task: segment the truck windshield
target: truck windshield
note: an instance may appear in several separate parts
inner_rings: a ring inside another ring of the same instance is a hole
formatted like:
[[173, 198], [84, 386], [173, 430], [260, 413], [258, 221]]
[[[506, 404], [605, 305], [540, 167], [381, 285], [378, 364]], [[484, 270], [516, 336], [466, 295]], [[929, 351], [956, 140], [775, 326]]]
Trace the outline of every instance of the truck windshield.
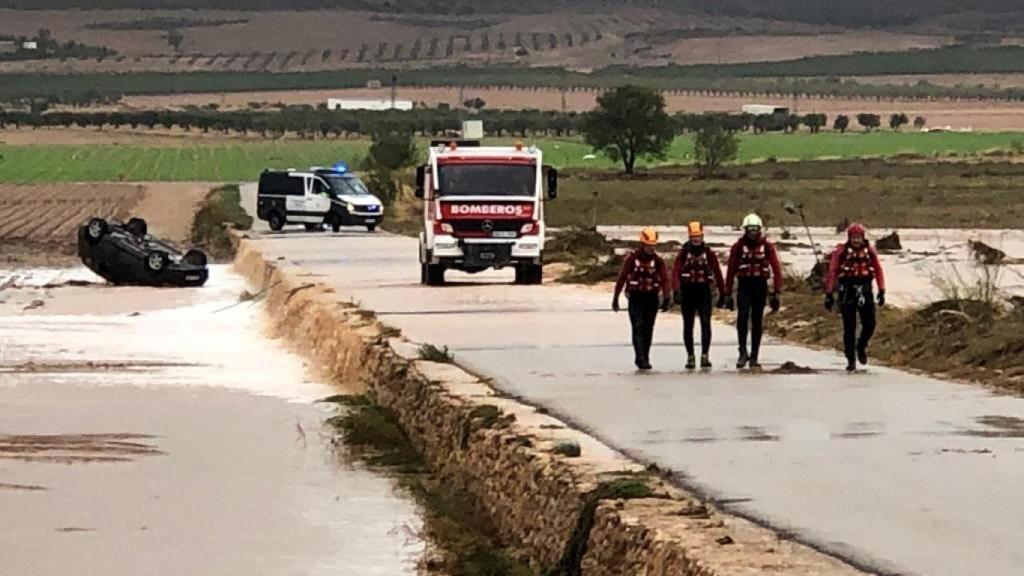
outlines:
[[450, 164], [439, 166], [439, 196], [535, 196], [537, 172], [534, 165], [486, 164]]
[[351, 175], [321, 175], [330, 187], [334, 195], [341, 196], [365, 196], [371, 194], [363, 183], [358, 177]]

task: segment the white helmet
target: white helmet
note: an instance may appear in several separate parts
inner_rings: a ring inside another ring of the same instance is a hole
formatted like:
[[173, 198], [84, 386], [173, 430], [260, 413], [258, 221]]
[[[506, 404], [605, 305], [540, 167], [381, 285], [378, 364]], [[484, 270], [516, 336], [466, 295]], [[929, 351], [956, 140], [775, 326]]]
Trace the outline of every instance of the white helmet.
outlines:
[[741, 226], [745, 229], [753, 227], [759, 228], [763, 228], [763, 224], [761, 218], [755, 213], [750, 213], [745, 217]]

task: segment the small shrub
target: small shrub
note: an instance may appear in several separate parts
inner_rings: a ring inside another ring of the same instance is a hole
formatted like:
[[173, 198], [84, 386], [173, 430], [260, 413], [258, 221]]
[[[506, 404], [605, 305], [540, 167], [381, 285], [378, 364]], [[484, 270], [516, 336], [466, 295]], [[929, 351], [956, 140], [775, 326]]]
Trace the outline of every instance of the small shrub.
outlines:
[[454, 357], [449, 350], [447, 346], [438, 347], [432, 344], [423, 344], [419, 350], [419, 358], [426, 361], [442, 363], [454, 363]]

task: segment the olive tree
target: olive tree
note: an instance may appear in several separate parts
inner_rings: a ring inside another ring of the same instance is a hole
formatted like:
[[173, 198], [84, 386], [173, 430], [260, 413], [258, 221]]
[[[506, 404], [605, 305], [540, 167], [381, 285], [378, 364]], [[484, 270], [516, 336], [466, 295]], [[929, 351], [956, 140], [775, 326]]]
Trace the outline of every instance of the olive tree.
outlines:
[[597, 98], [597, 107], [586, 115], [580, 127], [586, 142], [596, 150], [601, 151], [614, 160], [622, 162], [626, 174], [633, 174], [636, 161], [641, 157], [664, 159], [674, 136], [673, 124], [665, 109], [665, 100], [658, 91], [637, 86], [627, 85], [606, 92]]

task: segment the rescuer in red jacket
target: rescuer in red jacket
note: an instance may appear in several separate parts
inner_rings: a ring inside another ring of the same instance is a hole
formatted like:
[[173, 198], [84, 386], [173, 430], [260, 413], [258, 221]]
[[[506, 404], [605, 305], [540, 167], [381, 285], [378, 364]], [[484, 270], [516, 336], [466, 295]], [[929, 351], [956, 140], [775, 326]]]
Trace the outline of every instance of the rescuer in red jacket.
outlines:
[[[729, 258], [726, 285], [726, 308], [733, 309], [732, 291], [734, 279], [738, 279], [736, 302], [738, 306], [737, 329], [739, 344], [739, 357], [736, 365], [739, 370], [748, 365], [753, 369], [761, 368], [758, 360], [763, 328], [762, 324], [766, 300], [774, 313], [780, 309], [779, 295], [782, 287], [781, 267], [775, 246], [764, 237], [762, 219], [756, 214], [749, 214], [743, 220], [744, 235], [732, 246]], [[748, 355], [747, 341], [748, 325], [750, 333], [750, 346]], [[771, 293], [769, 296], [769, 277], [772, 281]]]
[[641, 247], [626, 256], [615, 287], [612, 308], [615, 312], [619, 312], [619, 297], [624, 288], [627, 296], [636, 366], [641, 370], [650, 370], [651, 366], [649, 357], [656, 317], [659, 310], [659, 294], [663, 295], [660, 307], [662, 311], [666, 311], [671, 307], [670, 284], [666, 262], [657, 255], [654, 248], [658, 241], [658, 233], [649, 227], [640, 232]]
[[[825, 308], [831, 312], [837, 300], [836, 291], [843, 324], [844, 351], [848, 362], [847, 371], [854, 371], [858, 360], [862, 364], [868, 363], [867, 348], [876, 326], [875, 300], [872, 291], [872, 282], [878, 285], [877, 305], [881, 307], [885, 305], [885, 282], [883, 270], [875, 248], [868, 243], [864, 226], [854, 223], [847, 228], [848, 242], [836, 246], [831, 256], [829, 269], [825, 284]], [[856, 332], [857, 316], [860, 315], [861, 331], [858, 339]]]
[[717, 256], [704, 242], [704, 233], [702, 224], [696, 221], [688, 223], [688, 242], [684, 244], [674, 261], [672, 276], [673, 290], [676, 303], [681, 307], [683, 319], [683, 337], [687, 356], [686, 369], [691, 370], [695, 368], [694, 339], [695, 316], [699, 315], [701, 326], [701, 368], [711, 368], [709, 356], [712, 333], [711, 326], [712, 300], [711, 284], [715, 284], [718, 295], [717, 307], [725, 306], [725, 285]]

